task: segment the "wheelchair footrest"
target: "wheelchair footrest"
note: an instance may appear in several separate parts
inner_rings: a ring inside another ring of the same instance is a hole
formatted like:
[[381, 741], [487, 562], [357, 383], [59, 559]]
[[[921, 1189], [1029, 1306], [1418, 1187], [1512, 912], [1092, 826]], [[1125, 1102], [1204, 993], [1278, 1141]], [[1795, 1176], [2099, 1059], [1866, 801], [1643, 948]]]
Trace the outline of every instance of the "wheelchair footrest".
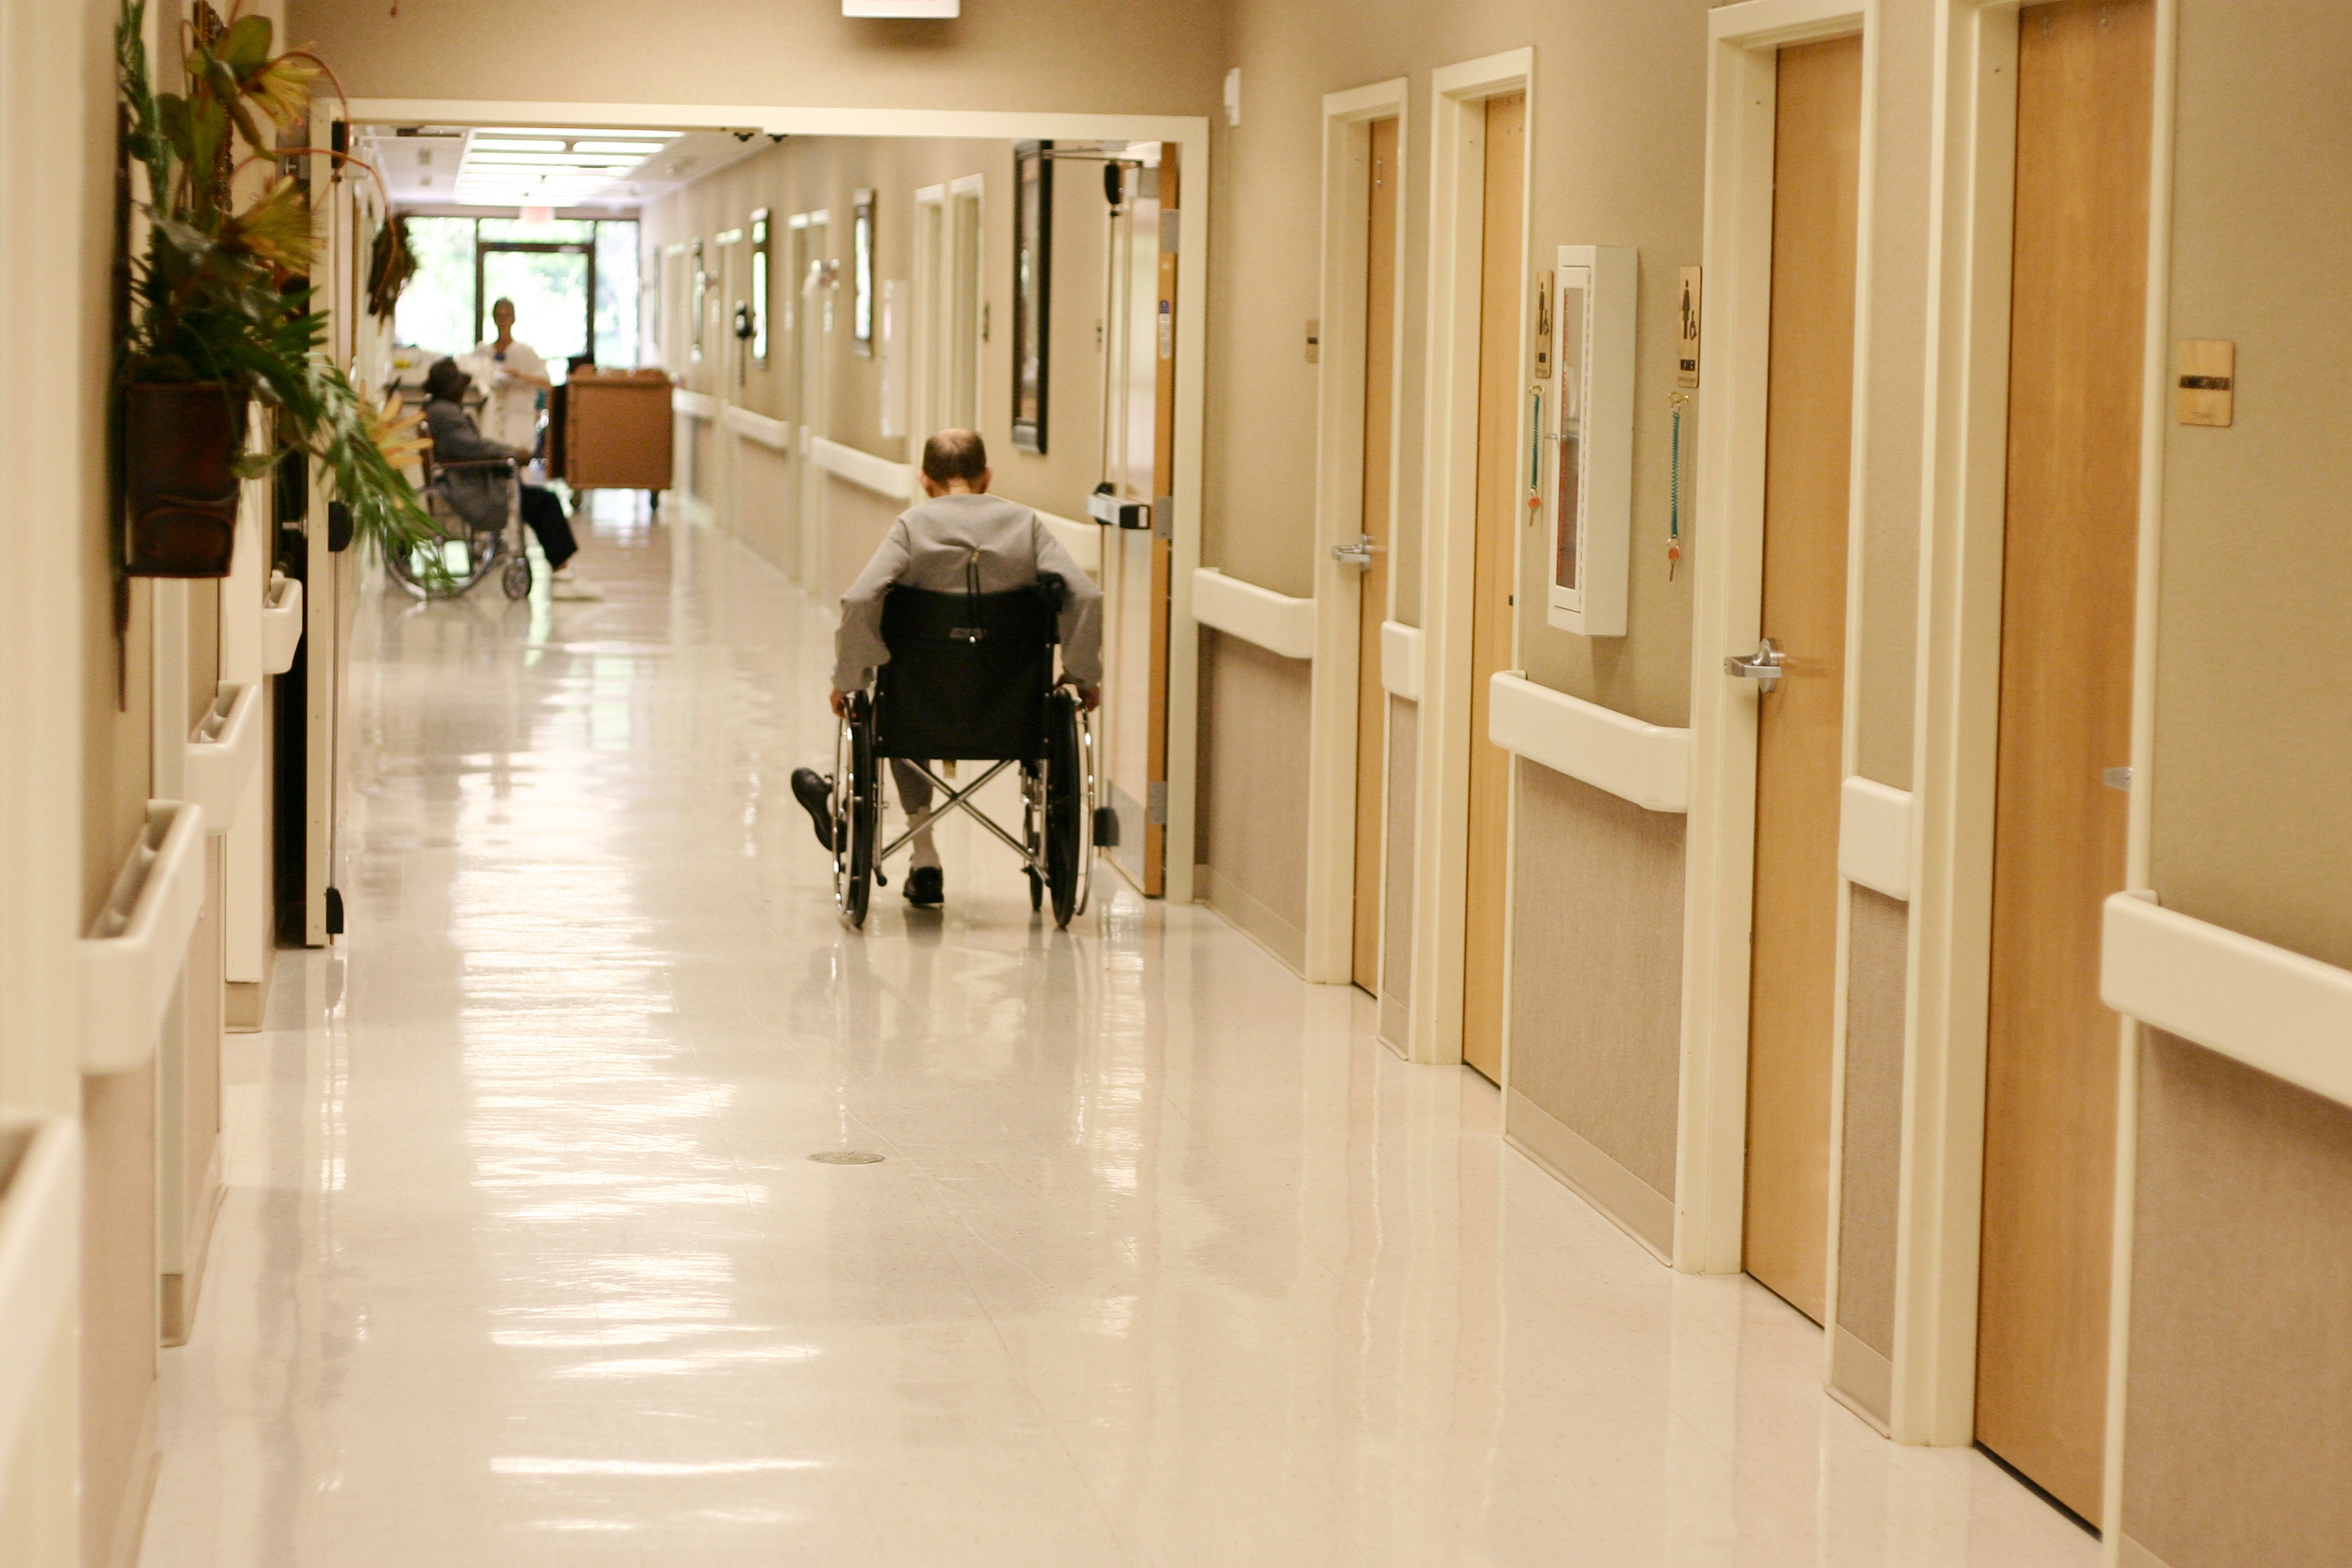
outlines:
[[1097, 848], [1117, 848], [1119, 845], [1119, 820], [1115, 807], [1105, 805], [1096, 807], [1094, 812], [1093, 842]]

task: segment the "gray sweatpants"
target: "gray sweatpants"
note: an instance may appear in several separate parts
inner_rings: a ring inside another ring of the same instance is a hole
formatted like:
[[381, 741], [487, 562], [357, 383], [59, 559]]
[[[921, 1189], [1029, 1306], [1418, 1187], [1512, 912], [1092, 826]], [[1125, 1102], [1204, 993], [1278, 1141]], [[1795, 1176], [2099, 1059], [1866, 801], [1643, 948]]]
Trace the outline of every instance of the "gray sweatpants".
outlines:
[[[932, 785], [915, 764], [904, 759], [891, 757], [889, 761], [899, 805], [910, 821], [930, 807], [933, 793]], [[928, 825], [915, 833], [909, 844], [910, 864], [914, 868], [937, 867], [940, 864], [933, 840], [932, 826]]]

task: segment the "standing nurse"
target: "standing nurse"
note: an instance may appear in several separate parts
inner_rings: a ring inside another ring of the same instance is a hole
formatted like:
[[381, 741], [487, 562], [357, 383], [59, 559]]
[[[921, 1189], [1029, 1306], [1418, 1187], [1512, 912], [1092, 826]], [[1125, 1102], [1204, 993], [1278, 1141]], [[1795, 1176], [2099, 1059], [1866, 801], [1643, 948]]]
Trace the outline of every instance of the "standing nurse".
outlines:
[[476, 348], [475, 356], [494, 362], [501, 372], [488, 389], [488, 405], [484, 411], [483, 434], [495, 442], [535, 453], [538, 443], [538, 397], [551, 385], [543, 358], [528, 344], [513, 337], [516, 309], [510, 299], [499, 298], [491, 310], [498, 336]]

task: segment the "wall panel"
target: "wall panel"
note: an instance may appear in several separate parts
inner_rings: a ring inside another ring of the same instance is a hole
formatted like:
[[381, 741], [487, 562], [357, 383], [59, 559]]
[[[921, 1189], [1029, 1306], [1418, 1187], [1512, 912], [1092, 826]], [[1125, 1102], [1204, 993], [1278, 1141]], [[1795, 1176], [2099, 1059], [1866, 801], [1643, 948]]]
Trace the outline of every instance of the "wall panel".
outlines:
[[[1676, 1145], [1685, 822], [1680, 815], [1654, 813], [1544, 767], [1519, 760], [1515, 840], [1507, 1125], [1511, 1132], [1655, 1247], [1670, 1247]], [[1616, 1176], [1590, 1174], [1571, 1163], [1587, 1150], [1565, 1153], [1540, 1142], [1549, 1127], [1520, 1116], [1522, 1100], [1643, 1190], [1608, 1188]], [[1628, 1191], [1631, 1203], [1612, 1201], [1612, 1189]]]
[[[1895, 1290], [1904, 1058], [1908, 910], [1905, 903], [1857, 886], [1851, 889], [1841, 1183], [1834, 1199], [1839, 1207], [1837, 1315], [1841, 1342], [1832, 1351], [1832, 1384], [1883, 1421], [1886, 1417], [1894, 1341]], [[1847, 1336], [1864, 1352], [1853, 1353]]]
[[1413, 920], [1411, 866], [1413, 848], [1419, 704], [1391, 695], [1389, 700], [1386, 843], [1380, 1025], [1381, 1037], [1402, 1050], [1408, 1043], [1409, 1021], [1408, 1004]]
[[1208, 819], [1208, 902], [1295, 969], [1304, 967], [1306, 905], [1306, 797], [1301, 784], [1307, 765], [1310, 668], [1233, 637], [1203, 629], [1202, 700], [1214, 766], [1203, 772]]
[[2125, 1533], [2170, 1568], [2319, 1568], [2342, 1563], [2352, 1534], [2352, 1490], [2344, 1471], [2352, 1438], [2352, 1110], [2170, 1036], [2151, 1032], [2139, 1068], [2139, 1123], [2123, 1517]]

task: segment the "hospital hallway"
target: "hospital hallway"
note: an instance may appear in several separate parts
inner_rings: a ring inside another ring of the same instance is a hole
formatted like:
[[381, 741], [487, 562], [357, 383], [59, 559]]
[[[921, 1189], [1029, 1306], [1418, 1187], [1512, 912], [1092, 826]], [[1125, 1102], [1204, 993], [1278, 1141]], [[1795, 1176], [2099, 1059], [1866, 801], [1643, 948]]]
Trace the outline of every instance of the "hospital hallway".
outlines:
[[366, 598], [354, 631], [348, 934], [339, 948], [283, 956], [263, 1033], [233, 1037], [225, 1068], [226, 1188], [205, 1312], [186, 1347], [163, 1352], [162, 1476], [146, 1527], [145, 1568], [845, 1563], [931, 1568], [1006, 1565], [1867, 1564], [2029, 1568], [2095, 1562], [2097, 1543], [1973, 1450], [1892, 1447], [1821, 1389], [1821, 1331], [1748, 1278], [1677, 1274], [1501, 1140], [1496, 1090], [1469, 1069], [1408, 1066], [1377, 1040], [1368, 996], [1302, 982], [1209, 909], [1139, 900], [1104, 866], [1094, 907], [1063, 934], [1030, 910], [1011, 854], [950, 827], [945, 913], [908, 912], [894, 877], [863, 933], [844, 928], [787, 772], [830, 756], [829, 615], [727, 535], [604, 508], [588, 546], [604, 604]]

